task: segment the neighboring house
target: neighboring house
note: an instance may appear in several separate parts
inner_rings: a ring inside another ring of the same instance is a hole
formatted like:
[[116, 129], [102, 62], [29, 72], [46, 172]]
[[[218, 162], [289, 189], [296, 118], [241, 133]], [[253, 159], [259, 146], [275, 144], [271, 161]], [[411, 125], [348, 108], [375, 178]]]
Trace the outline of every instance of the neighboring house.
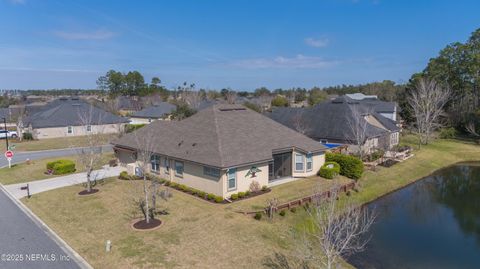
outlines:
[[[100, 108], [94, 106], [81, 99], [75, 98], [61, 98], [51, 102], [46, 105], [39, 111], [26, 117], [23, 122], [24, 132], [28, 132], [32, 134], [35, 139], [53, 138], [61, 137], [86, 135], [88, 132], [99, 133], [117, 133], [123, 130], [124, 125], [129, 121], [127, 119], [117, 116]], [[91, 123], [85, 126], [84, 122]], [[83, 120], [85, 117], [89, 119], [87, 121]]]
[[400, 111], [399, 107], [396, 102], [389, 102], [378, 100], [377, 95], [365, 95], [361, 93], [355, 93], [353, 94], [346, 94], [347, 97], [351, 99], [356, 100], [361, 103], [370, 107], [376, 112], [387, 118], [388, 118], [398, 123], [399, 121], [397, 116]]
[[[394, 121], [379, 114], [370, 107], [357, 100], [342, 96], [334, 100], [321, 103], [311, 108], [278, 108], [268, 115], [270, 118], [288, 127], [303, 133], [315, 140], [324, 143], [338, 143], [348, 145], [349, 152], [358, 152], [358, 145], [362, 145], [365, 153], [370, 153], [376, 149], [387, 150], [398, 144], [400, 128], [397, 127]], [[359, 137], [365, 140], [359, 142]]]
[[7, 126], [7, 127], [11, 127], [16, 126], [15, 119], [12, 114], [12, 113], [11, 109], [7, 108], [0, 108], [0, 129], [4, 129], [4, 118]]
[[130, 124], [147, 124], [153, 122], [151, 121], [169, 119], [172, 112], [176, 109], [175, 105], [166, 102], [162, 102], [155, 105], [150, 106], [139, 111], [133, 113], [130, 117]]
[[150, 172], [169, 180], [224, 197], [229, 197], [234, 193], [248, 191], [253, 181], [258, 182], [260, 186], [278, 184], [299, 178], [315, 175], [324, 163], [324, 152], [326, 148], [321, 144], [258, 113], [239, 105], [218, 104], [201, 110], [194, 115], [181, 121], [156, 121], [113, 142], [115, 152], [120, 162], [127, 167], [130, 173], [134, 173], [137, 167], [136, 156], [137, 148], [144, 147], [138, 138], [147, 137], [149, 132], [156, 133], [153, 143], [156, 147], [151, 161]]
[[143, 107], [142, 101], [137, 98], [139, 97], [131, 96], [118, 96], [117, 102], [118, 102], [117, 106], [118, 110], [121, 115], [126, 115], [131, 114], [137, 111], [140, 111]]

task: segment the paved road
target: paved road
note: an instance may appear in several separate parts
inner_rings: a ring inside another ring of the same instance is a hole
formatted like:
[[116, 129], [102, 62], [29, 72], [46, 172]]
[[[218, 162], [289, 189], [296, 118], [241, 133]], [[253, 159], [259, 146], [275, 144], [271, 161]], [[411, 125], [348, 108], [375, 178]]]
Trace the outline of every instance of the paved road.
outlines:
[[[27, 269], [34, 268], [45, 269], [68, 268], [85, 268], [85, 265], [77, 261], [74, 253], [64, 246], [60, 247], [55, 238], [50, 232], [33, 218], [29, 217], [25, 211], [20, 208], [20, 206], [11, 199], [0, 186], [0, 268], [9, 269]], [[14, 262], [10, 259], [18, 259]]]
[[[47, 150], [43, 151], [21, 152], [16, 152], [12, 160], [12, 164], [19, 163], [26, 161], [27, 159], [34, 160], [48, 158], [65, 156], [74, 155], [82, 148], [68, 148], [66, 149]], [[8, 162], [5, 158], [2, 153], [0, 157], [0, 168], [8, 166]], [[103, 151], [112, 151], [112, 145], [106, 145], [101, 147]]]
[[[4, 186], [12, 195], [19, 199], [23, 197], [28, 196], [26, 190], [19, 189], [24, 186], [28, 183], [29, 185], [31, 195], [42, 192], [54, 189], [78, 184], [86, 182], [86, 174], [84, 171], [83, 173], [79, 173], [56, 177], [50, 179], [40, 180], [23, 183], [13, 184]], [[97, 180], [110, 177], [117, 176], [121, 173], [120, 172], [125, 170], [125, 168], [119, 166], [115, 167], [110, 167], [107, 165], [101, 169], [93, 171], [91, 177], [92, 180], [97, 179]]]

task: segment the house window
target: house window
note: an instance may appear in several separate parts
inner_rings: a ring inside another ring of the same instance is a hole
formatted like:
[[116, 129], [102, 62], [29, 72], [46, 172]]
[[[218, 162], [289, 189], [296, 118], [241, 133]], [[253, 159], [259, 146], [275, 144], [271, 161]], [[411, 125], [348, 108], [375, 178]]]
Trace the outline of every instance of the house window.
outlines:
[[205, 175], [215, 178], [219, 178], [220, 176], [220, 169], [215, 168], [206, 166], [204, 166], [203, 169]]
[[87, 125], [86, 127], [86, 131], [89, 132], [93, 131], [92, 130], [92, 129], [91, 125]]
[[308, 171], [312, 171], [313, 167], [313, 161], [312, 154], [307, 154], [306, 161], [306, 170]]
[[236, 169], [234, 168], [232, 168], [228, 170], [227, 182], [228, 190], [232, 190], [236, 189]]
[[303, 172], [304, 170], [304, 155], [300, 154], [295, 154], [295, 171]]
[[156, 155], [152, 155], [151, 158], [151, 170], [155, 172], [159, 172], [160, 164], [160, 156]]
[[164, 159], [164, 162], [165, 174], [169, 174], [169, 160], [166, 156]]
[[273, 179], [274, 177], [274, 164], [273, 162], [269, 162], [268, 165], [269, 172], [268, 170], [269, 179]]
[[69, 134], [73, 134], [73, 127], [72, 126], [68, 126], [67, 129], [67, 133]]
[[183, 177], [184, 167], [184, 163], [179, 161], [175, 161], [175, 175], [179, 177]]

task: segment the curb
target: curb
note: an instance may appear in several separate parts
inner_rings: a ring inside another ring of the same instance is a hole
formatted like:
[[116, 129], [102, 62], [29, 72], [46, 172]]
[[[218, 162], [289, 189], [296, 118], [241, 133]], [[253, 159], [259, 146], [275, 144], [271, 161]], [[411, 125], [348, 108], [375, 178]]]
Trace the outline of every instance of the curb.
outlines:
[[[44, 152], [59, 151], [72, 150], [76, 150], [80, 149], [89, 148], [86, 146], [84, 147], [71, 147], [55, 149], [38, 150], [34, 151], [17, 151], [17, 153], [21, 153], [25, 154], [26, 153], [37, 153]], [[106, 145], [98, 146], [102, 148], [102, 150], [106, 149], [107, 150], [113, 150], [112, 146], [109, 145], [111, 144], [104, 144]]]
[[87, 269], [93, 269], [93, 267], [81, 256], [71, 247], [46, 224], [27, 207], [21, 202], [17, 199], [0, 183], [0, 188], [15, 205], [23, 212], [42, 230], [67, 254], [71, 257], [80, 268]]

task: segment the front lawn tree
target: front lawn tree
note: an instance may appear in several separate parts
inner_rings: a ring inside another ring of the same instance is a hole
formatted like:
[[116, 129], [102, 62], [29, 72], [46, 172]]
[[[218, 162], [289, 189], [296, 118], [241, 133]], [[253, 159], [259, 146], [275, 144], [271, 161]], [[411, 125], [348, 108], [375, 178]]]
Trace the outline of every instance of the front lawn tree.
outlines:
[[422, 144], [428, 144], [433, 131], [442, 126], [440, 120], [444, 112], [444, 107], [449, 100], [452, 92], [447, 88], [441, 85], [435, 81], [427, 78], [421, 77], [417, 82], [407, 98], [409, 104], [413, 112], [415, 120], [415, 126], [420, 137], [419, 142]]
[[366, 150], [365, 145], [368, 138], [367, 130], [369, 122], [365, 119], [372, 113], [368, 108], [362, 107], [358, 104], [348, 104], [350, 112], [347, 116], [346, 120], [349, 130], [346, 131], [350, 133], [350, 137], [349, 139], [351, 144], [356, 146], [355, 153], [359, 156], [362, 161]]
[[369, 240], [367, 233], [374, 222], [376, 216], [374, 211], [359, 207], [348, 200], [344, 203], [338, 203], [339, 191], [332, 191], [329, 199], [320, 201], [319, 199], [307, 211], [309, 218], [309, 224], [296, 238], [298, 257], [313, 268], [321, 268], [332, 269], [341, 267], [340, 262], [343, 257], [363, 251]]
[[108, 143], [106, 136], [103, 135], [103, 120], [100, 113], [95, 113], [94, 105], [90, 105], [86, 110], [78, 110], [77, 114], [85, 135], [86, 145], [77, 149], [78, 161], [85, 169], [87, 178], [86, 187], [86, 193], [92, 193], [92, 188], [95, 184], [95, 178], [92, 182], [92, 173], [96, 165], [101, 162], [103, 150], [102, 146]]

